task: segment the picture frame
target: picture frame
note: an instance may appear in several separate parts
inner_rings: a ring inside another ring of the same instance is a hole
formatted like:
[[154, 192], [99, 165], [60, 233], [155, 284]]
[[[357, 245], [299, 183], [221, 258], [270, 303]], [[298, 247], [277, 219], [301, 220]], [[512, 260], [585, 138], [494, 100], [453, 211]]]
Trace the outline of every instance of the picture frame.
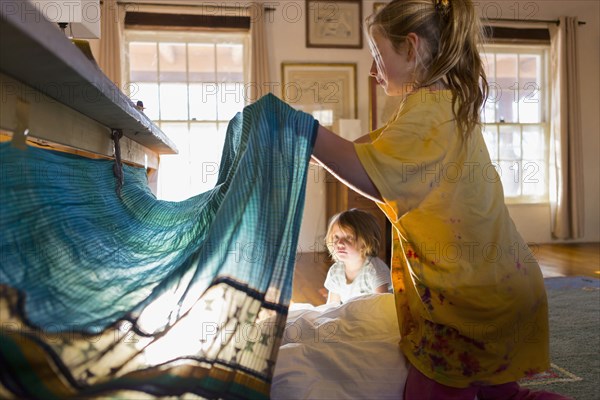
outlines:
[[306, 25], [306, 48], [334, 48], [359, 49], [363, 47], [362, 28], [362, 0], [306, 0], [306, 8], [307, 12]]
[[340, 119], [353, 119], [357, 117], [356, 71], [357, 67], [355, 63], [309, 63], [287, 62], [281, 65], [282, 89], [282, 99], [287, 102], [293, 107], [313, 115], [325, 127], [331, 128]]
[[400, 105], [401, 100], [401, 96], [387, 96], [383, 88], [379, 85], [374, 77], [369, 76], [369, 126], [371, 130], [375, 130], [384, 126], [394, 115]]

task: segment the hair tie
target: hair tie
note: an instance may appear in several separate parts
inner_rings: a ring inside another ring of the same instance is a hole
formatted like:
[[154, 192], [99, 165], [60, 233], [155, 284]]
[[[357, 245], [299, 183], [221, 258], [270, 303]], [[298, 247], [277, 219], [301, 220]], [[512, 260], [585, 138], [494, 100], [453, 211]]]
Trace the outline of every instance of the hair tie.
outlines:
[[434, 0], [435, 2], [435, 9], [441, 16], [445, 18], [448, 16], [450, 8], [450, 0]]

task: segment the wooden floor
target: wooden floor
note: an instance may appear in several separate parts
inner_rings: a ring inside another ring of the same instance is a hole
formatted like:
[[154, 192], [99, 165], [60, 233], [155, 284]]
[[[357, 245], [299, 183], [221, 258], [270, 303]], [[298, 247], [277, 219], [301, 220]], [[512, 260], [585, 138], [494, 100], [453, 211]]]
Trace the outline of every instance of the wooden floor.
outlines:
[[[541, 267], [544, 277], [575, 276], [583, 276], [600, 278], [600, 243], [583, 243], [579, 244], [541, 244], [529, 245]], [[326, 253], [299, 253], [297, 257], [293, 286], [292, 303], [309, 303], [316, 306], [326, 302], [326, 291], [323, 286], [327, 271], [332, 262]]]

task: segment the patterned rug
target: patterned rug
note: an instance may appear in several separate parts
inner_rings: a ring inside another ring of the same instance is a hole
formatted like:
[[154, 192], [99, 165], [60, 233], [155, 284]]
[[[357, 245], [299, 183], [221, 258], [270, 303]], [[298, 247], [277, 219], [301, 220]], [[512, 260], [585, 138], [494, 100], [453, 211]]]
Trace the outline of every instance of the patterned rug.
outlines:
[[531, 376], [520, 381], [521, 386], [532, 386], [549, 384], [559, 382], [573, 382], [582, 381], [583, 379], [570, 372], [563, 368], [551, 363], [551, 368], [547, 371], [543, 373]]
[[558, 277], [545, 279], [549, 305], [551, 368], [544, 373], [532, 376], [522, 380], [521, 385], [529, 387], [533, 390], [545, 390], [562, 394], [578, 400], [600, 400], [600, 279], [584, 277]]

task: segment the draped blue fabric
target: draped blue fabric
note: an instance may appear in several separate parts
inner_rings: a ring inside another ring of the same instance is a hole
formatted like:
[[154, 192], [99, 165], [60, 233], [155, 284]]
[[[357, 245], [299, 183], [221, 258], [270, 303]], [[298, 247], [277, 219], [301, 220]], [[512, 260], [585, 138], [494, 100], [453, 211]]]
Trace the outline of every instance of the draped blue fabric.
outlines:
[[[116, 195], [112, 161], [92, 159], [30, 147], [23, 152], [6, 143], [0, 145], [0, 247], [0, 320], [11, 329], [2, 329], [5, 346], [0, 345], [1, 381], [7, 391], [34, 390], [19, 382], [25, 372], [7, 367], [26, 357], [32, 366], [38, 358], [28, 355], [27, 349], [38, 345], [53, 370], [59, 369], [70, 386], [41, 383], [43, 389], [61, 393], [103, 393], [126, 388], [164, 395], [173, 394], [168, 383], [160, 391], [139, 377], [139, 371], [150, 371], [160, 363], [148, 362], [148, 349], [167, 338], [181, 320], [210, 315], [219, 299], [214, 321], [204, 319], [197, 329], [204, 348], [159, 357], [162, 370], [177, 375], [168, 363], [186, 361], [206, 372], [216, 362], [228, 372], [239, 370], [253, 382], [248, 385], [264, 395], [268, 384], [289, 302], [296, 248], [304, 202], [306, 175], [317, 124], [311, 116], [295, 110], [270, 94], [244, 109], [229, 123], [216, 186], [211, 190], [181, 202], [158, 201], [148, 188], [145, 169], [124, 166], [125, 181], [120, 198]], [[276, 323], [270, 340], [261, 338], [261, 350], [247, 337], [233, 342], [221, 338], [210, 346], [206, 342], [207, 326], [233, 333], [245, 324], [256, 324], [270, 317]], [[244, 398], [243, 390], [214, 382], [231, 379], [232, 374], [199, 384], [178, 382], [178, 390], [207, 396]], [[82, 337], [105, 337], [112, 332], [125, 332], [145, 343], [132, 350], [119, 350], [122, 342], [97, 345], [88, 353], [73, 355]], [[59, 346], [40, 335], [22, 336], [24, 328], [54, 334], [62, 340]], [[139, 384], [122, 384], [123, 377], [138, 371]], [[8, 340], [23, 351], [15, 356], [6, 344]]]

